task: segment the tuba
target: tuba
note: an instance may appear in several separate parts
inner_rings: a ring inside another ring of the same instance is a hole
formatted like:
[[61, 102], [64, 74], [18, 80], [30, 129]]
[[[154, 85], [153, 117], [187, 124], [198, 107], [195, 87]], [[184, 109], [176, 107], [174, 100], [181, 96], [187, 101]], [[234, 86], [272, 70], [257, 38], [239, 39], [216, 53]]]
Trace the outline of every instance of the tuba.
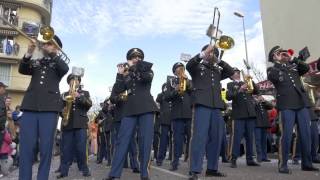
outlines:
[[75, 100], [76, 99], [75, 94], [77, 88], [76, 85], [76, 81], [72, 81], [71, 85], [70, 86], [69, 93], [68, 95], [64, 97], [64, 99], [66, 103], [66, 107], [64, 109], [63, 113], [63, 117], [62, 122], [63, 126], [67, 126], [69, 121], [71, 109], [72, 107], [72, 105]]
[[[231, 36], [222, 35], [222, 31], [219, 29], [220, 19], [220, 12], [218, 8], [216, 6], [214, 9], [214, 14], [212, 24], [210, 24], [207, 30], [207, 36], [210, 37], [210, 45], [213, 44], [213, 40], [217, 48], [221, 49], [219, 59], [222, 59], [222, 57], [224, 53], [224, 51], [233, 48], [234, 44], [235, 44], [233, 38], [229, 37]], [[216, 14], [217, 16], [217, 22], [215, 26], [216, 18]]]
[[249, 94], [253, 93], [254, 89], [252, 78], [251, 76], [247, 75], [247, 76], [245, 75], [243, 70], [241, 70], [241, 71], [243, 78], [244, 83], [247, 85], [247, 93], [251, 93]]

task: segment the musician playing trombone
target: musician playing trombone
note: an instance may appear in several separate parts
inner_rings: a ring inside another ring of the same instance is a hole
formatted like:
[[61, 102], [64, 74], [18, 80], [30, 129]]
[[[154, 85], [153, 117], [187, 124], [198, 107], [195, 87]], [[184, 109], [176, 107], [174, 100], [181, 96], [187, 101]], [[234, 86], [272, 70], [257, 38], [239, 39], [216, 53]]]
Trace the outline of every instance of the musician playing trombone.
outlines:
[[224, 103], [221, 97], [221, 86], [220, 81], [232, 76], [234, 72], [233, 68], [227, 63], [219, 58], [219, 50], [213, 45], [207, 45], [202, 48], [202, 52], [198, 54], [187, 63], [186, 68], [191, 76], [192, 78], [193, 90], [194, 88], [193, 95], [193, 124], [192, 137], [190, 149], [190, 180], [198, 180], [198, 174], [201, 174], [204, 156], [206, 151], [208, 152], [207, 157], [208, 158], [207, 165], [206, 176], [215, 176], [222, 177], [227, 175], [218, 171], [218, 162], [223, 134], [223, 130], [225, 126], [221, 111], [224, 107]]
[[52, 40], [42, 44], [40, 49], [44, 55], [44, 57], [40, 59], [31, 60], [32, 57], [36, 48], [36, 41], [32, 41], [28, 47], [27, 53], [24, 56], [19, 65], [19, 73], [31, 76], [31, 81], [22, 102], [21, 109], [23, 113], [20, 120], [20, 158], [19, 179], [28, 180], [32, 180], [32, 170], [34, 150], [39, 139], [40, 161], [37, 178], [39, 180], [48, 179], [50, 168], [55, 130], [57, 126], [58, 114], [61, 110], [62, 104], [62, 100], [60, 95], [59, 84], [63, 76], [68, 72], [69, 68], [65, 61], [57, 55], [62, 47], [62, 41], [55, 35]]

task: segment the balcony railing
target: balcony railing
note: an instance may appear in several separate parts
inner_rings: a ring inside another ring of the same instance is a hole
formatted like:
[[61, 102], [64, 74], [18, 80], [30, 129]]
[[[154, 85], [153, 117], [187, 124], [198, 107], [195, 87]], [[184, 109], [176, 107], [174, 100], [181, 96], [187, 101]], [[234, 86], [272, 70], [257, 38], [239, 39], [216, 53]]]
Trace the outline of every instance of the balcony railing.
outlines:
[[42, 7], [48, 11], [50, 14], [51, 12], [51, 4], [52, 0], [15, 0], [18, 2], [33, 4], [37, 5], [38, 6]]

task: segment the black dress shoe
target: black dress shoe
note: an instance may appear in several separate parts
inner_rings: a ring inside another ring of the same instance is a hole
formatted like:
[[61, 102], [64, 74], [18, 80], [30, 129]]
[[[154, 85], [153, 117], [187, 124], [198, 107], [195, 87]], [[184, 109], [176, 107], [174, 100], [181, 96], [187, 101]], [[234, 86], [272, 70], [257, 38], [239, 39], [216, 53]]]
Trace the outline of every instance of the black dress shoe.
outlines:
[[170, 166], [172, 167], [168, 170], [173, 171], [179, 170], [178, 169], [178, 167], [176, 166]]
[[299, 160], [295, 159], [292, 161], [293, 166], [294, 165], [299, 165]]
[[91, 175], [91, 173], [89, 172], [85, 173], [83, 173], [83, 176], [86, 177], [90, 177]]
[[140, 170], [136, 168], [135, 168], [131, 171], [134, 173], [140, 173]]
[[290, 169], [289, 171], [289, 169], [285, 167], [282, 167], [278, 169], [279, 173], [286, 174], [291, 174], [292, 173]]
[[189, 176], [188, 180], [198, 180], [198, 178], [197, 173], [193, 172], [189, 172]]
[[67, 175], [60, 174], [55, 178], [60, 179], [67, 177]]
[[222, 159], [222, 163], [229, 163], [231, 162], [227, 159]]
[[141, 177], [141, 180], [150, 180], [150, 178], [148, 177]]
[[162, 166], [162, 162], [157, 161], [156, 164], [158, 166]]
[[97, 164], [101, 164], [103, 162], [99, 160], [100, 161], [96, 161]]
[[226, 177], [226, 174], [220, 172], [216, 170], [212, 170], [208, 169], [206, 171], [206, 176], [209, 177]]
[[313, 159], [312, 162], [317, 164], [320, 163], [320, 159], [318, 157], [317, 159]]
[[249, 161], [248, 163], [247, 161], [247, 166], [260, 166], [260, 164], [259, 164], [254, 161]]
[[237, 168], [236, 160], [234, 159], [232, 159], [231, 162], [231, 166], [229, 167], [233, 168]]
[[262, 162], [271, 162], [271, 160], [269, 159], [263, 159]]
[[308, 167], [302, 167], [301, 169], [304, 171], [319, 171], [319, 168], [313, 167], [315, 166], [312, 166]]
[[106, 178], [101, 179], [103, 180], [115, 180], [117, 178], [113, 177], [108, 177]]

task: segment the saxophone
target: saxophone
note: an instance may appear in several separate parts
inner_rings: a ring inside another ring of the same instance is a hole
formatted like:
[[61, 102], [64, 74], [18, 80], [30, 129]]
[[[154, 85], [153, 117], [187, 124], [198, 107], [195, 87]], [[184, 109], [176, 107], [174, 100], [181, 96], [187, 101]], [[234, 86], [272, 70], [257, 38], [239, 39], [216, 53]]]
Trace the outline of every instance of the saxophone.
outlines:
[[73, 102], [74, 102], [76, 97], [75, 98], [76, 86], [76, 81], [72, 81], [70, 86], [69, 93], [68, 95], [64, 97], [64, 99], [66, 103], [66, 105], [63, 111], [63, 117], [62, 122], [63, 126], [67, 126], [69, 122], [70, 114]]
[[186, 90], [187, 80], [187, 76], [185, 74], [185, 70], [182, 66], [180, 69], [179, 67], [178, 74], [179, 83], [178, 86], [178, 93], [180, 94], [184, 94], [184, 93]]
[[251, 93], [250, 94], [254, 91], [254, 88], [252, 78], [251, 76], [245, 76], [244, 72], [242, 69], [241, 71], [243, 78], [244, 83], [247, 85], [247, 93]]

